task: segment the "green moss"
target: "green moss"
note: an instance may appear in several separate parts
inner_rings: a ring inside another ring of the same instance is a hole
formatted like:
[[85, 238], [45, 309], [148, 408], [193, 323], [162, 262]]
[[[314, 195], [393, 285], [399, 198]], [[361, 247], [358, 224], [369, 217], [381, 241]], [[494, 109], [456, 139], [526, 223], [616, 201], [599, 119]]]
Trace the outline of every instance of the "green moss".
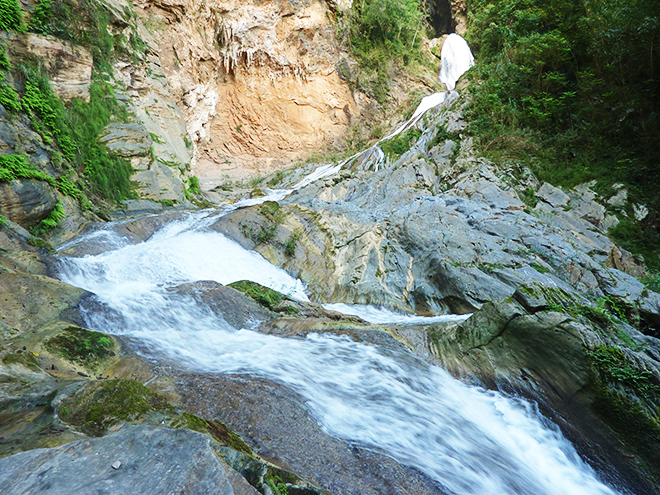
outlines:
[[546, 267], [534, 262], [530, 262], [530, 266], [540, 273], [547, 273], [551, 271]]
[[171, 407], [163, 397], [138, 382], [133, 380], [114, 379], [112, 380], [91, 382], [76, 394], [65, 399], [58, 410], [59, 417], [66, 423], [81, 427], [84, 432], [93, 436], [102, 436], [107, 429], [118, 421], [136, 421], [150, 411], [172, 411]]
[[14, 353], [8, 354], [4, 356], [2, 362], [7, 365], [15, 364], [19, 364], [27, 368], [31, 369], [38, 372], [41, 368], [36, 358], [32, 353], [26, 352], [18, 352]]
[[245, 280], [232, 283], [228, 286], [242, 292], [254, 300], [261, 305], [271, 310], [275, 310], [275, 307], [278, 306], [282, 299], [282, 294], [269, 288], [260, 285], [260, 284], [250, 281]]
[[115, 345], [113, 339], [105, 334], [76, 327], [70, 327], [47, 341], [46, 346], [48, 350], [61, 356], [68, 360], [82, 365], [94, 370], [102, 360], [115, 355]]
[[252, 450], [239, 435], [230, 430], [224, 423], [218, 421], [206, 420], [192, 414], [183, 412], [181, 415], [186, 424], [180, 424], [180, 427], [186, 427], [191, 430], [203, 433], [208, 433], [219, 442], [234, 450], [253, 456], [254, 454]]
[[597, 384], [595, 400], [592, 405], [595, 411], [612, 429], [623, 443], [640, 458], [638, 462], [643, 470], [647, 471], [656, 481], [660, 480], [660, 423], [657, 409], [655, 415], [651, 415], [647, 409], [641, 406], [639, 402], [620, 392], [612, 389], [602, 384]]

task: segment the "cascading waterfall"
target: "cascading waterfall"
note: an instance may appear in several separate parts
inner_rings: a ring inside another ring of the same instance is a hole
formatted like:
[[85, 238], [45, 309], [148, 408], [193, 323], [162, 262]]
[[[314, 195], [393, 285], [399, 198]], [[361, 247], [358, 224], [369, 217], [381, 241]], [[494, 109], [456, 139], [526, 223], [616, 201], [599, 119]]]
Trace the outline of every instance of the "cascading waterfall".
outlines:
[[[176, 291], [177, 284], [211, 279], [225, 284], [240, 279], [249, 279], [274, 287], [299, 299], [306, 299], [301, 282], [208, 227], [218, 218], [216, 213], [200, 212], [169, 224], [143, 243], [132, 245], [114, 235], [91, 234], [97, 239], [103, 237], [108, 250], [96, 255], [79, 258], [61, 258], [61, 280], [94, 292], [97, 300], [86, 311], [87, 326], [99, 331], [130, 337], [144, 353], [170, 360], [189, 370], [211, 373], [250, 374], [281, 382], [301, 395], [315, 418], [329, 434], [390, 455], [399, 462], [417, 468], [439, 484], [448, 493], [464, 495], [532, 494], [537, 495], [611, 495], [617, 492], [602, 484], [556, 427], [543, 419], [529, 402], [463, 384], [438, 367], [431, 366], [405, 351], [356, 342], [345, 336], [311, 334], [304, 338], [265, 335], [250, 329], [236, 329], [198, 301]], [[390, 313], [387, 318], [397, 320], [396, 314]]]
[[[97, 298], [83, 309], [88, 326], [98, 331], [130, 337], [144, 353], [172, 361], [189, 370], [210, 373], [250, 374], [281, 382], [295, 390], [327, 433], [391, 456], [399, 462], [417, 468], [439, 484], [445, 492], [460, 495], [496, 495], [517, 494], [550, 495], [612, 495], [617, 492], [603, 484], [591, 468], [582, 461], [558, 428], [543, 418], [532, 403], [463, 384], [438, 367], [430, 365], [400, 348], [386, 348], [354, 341], [345, 336], [311, 334], [304, 338], [265, 335], [255, 331], [258, 321], [250, 328], [236, 329], [202, 303], [175, 290], [181, 284], [209, 279], [225, 284], [245, 278], [303, 300], [307, 300], [303, 284], [257, 255], [209, 228], [223, 213], [236, 208], [280, 199], [315, 180], [336, 173], [347, 162], [321, 167], [291, 189], [271, 190], [266, 197], [241, 201], [219, 213], [199, 212], [168, 224], [146, 241], [135, 245], [113, 232], [112, 225], [66, 244], [61, 249], [80, 243], [94, 243], [96, 254], [78, 258], [61, 258], [60, 275], [64, 281], [95, 293]], [[465, 318], [449, 315], [425, 319], [372, 307], [329, 304], [325, 307], [379, 323], [415, 324]], [[470, 52], [468, 65], [457, 62], [466, 48], [451, 35], [444, 44], [441, 79], [451, 91], [460, 75], [472, 64]], [[426, 111], [452, 98], [453, 92], [427, 96], [408, 122], [395, 131], [389, 138], [413, 125]]]

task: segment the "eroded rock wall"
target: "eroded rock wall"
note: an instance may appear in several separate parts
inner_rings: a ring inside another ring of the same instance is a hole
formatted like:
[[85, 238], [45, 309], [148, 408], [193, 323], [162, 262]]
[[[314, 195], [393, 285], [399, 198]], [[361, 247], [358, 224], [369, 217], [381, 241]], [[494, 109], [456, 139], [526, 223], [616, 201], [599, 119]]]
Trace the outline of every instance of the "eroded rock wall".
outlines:
[[307, 155], [323, 147], [345, 132], [356, 109], [348, 84], [340, 79], [335, 66], [342, 57], [331, 24], [334, 9], [349, 8], [347, 2], [325, 2], [320, 0], [274, 1], [270, 2], [225, 0], [202, 2], [198, 0], [147, 0], [135, 3], [137, 12], [156, 40], [161, 65], [167, 77], [167, 81], [185, 117], [189, 139], [194, 143], [194, 172], [205, 180], [216, 180], [226, 174], [234, 178], [269, 171], [281, 164]]

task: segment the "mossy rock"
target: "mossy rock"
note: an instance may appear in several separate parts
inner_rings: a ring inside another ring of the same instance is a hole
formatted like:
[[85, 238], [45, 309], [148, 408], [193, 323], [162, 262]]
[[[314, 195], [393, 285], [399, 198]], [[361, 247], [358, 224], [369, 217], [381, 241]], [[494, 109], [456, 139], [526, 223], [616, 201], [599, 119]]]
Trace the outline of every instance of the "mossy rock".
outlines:
[[230, 283], [228, 286], [245, 294], [267, 309], [274, 310], [279, 305], [282, 300], [283, 295], [278, 292], [254, 282], [246, 280]]
[[138, 382], [133, 380], [113, 379], [113, 380], [89, 382], [74, 394], [63, 399], [57, 408], [58, 416], [66, 423], [81, 427], [82, 431], [91, 436], [102, 436], [108, 428], [119, 421], [135, 422], [151, 411], [171, 412], [173, 409], [166, 399]]
[[19, 364], [25, 367], [34, 371], [42, 370], [36, 358], [33, 354], [28, 352], [18, 351], [18, 352], [5, 355], [2, 360], [3, 364], [8, 365], [15, 364]]
[[649, 473], [656, 481], [660, 481], [660, 405], [659, 407], [660, 388], [654, 375], [648, 371], [640, 368], [630, 361], [621, 350], [615, 347], [600, 346], [588, 353], [593, 375], [592, 386], [595, 396], [592, 406], [596, 414], [607, 423], [626, 446], [638, 456], [638, 462], [641, 468]]
[[252, 199], [256, 198], [260, 198], [266, 196], [266, 193], [261, 189], [257, 189], [259, 188], [251, 190], [249, 198], [250, 197]]
[[70, 327], [65, 329], [45, 343], [46, 348], [51, 352], [60, 356], [70, 361], [84, 366], [90, 369], [96, 369], [102, 361], [114, 356], [117, 345], [113, 337], [99, 332], [92, 331], [77, 327]]
[[247, 443], [237, 434], [232, 431], [222, 422], [211, 420], [206, 420], [195, 415], [183, 412], [181, 416], [180, 420], [171, 425], [176, 428], [185, 428], [203, 433], [208, 433], [218, 442], [236, 451], [244, 453], [254, 457], [254, 453]]

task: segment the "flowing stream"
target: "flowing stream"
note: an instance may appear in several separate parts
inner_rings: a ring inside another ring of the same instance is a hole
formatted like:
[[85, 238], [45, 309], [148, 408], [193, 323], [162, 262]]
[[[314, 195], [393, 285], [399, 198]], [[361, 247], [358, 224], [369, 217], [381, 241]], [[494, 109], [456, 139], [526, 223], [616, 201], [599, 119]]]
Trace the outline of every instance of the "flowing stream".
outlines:
[[[399, 462], [416, 467], [441, 485], [444, 490], [457, 495], [552, 494], [563, 495], [616, 494], [602, 483], [555, 426], [542, 418], [531, 403], [463, 384], [438, 367], [430, 365], [407, 352], [354, 341], [344, 335], [312, 334], [304, 338], [265, 335], [248, 328], [235, 329], [204, 305], [176, 291], [178, 284], [210, 279], [224, 284], [248, 278], [305, 301], [304, 284], [209, 227], [219, 215], [207, 211], [192, 214], [166, 225], [149, 239], [134, 246], [111, 231], [111, 226], [75, 241], [103, 243], [107, 250], [96, 255], [77, 258], [61, 258], [61, 279], [95, 293], [97, 301], [85, 315], [89, 328], [138, 340], [153, 356], [164, 357], [189, 370], [212, 373], [250, 374], [281, 382], [303, 396], [313, 416], [329, 434], [390, 455]], [[408, 317], [376, 312], [381, 322], [388, 319], [410, 324]], [[352, 308], [359, 314], [373, 314], [374, 308]]]
[[[301, 338], [266, 335], [255, 331], [258, 321], [249, 328], [235, 329], [205, 305], [176, 290], [177, 285], [209, 279], [225, 284], [246, 278], [301, 300], [308, 300], [303, 284], [261, 257], [209, 228], [225, 212], [197, 212], [168, 224], [145, 241], [134, 245], [114, 232], [112, 225], [78, 238], [59, 249], [82, 243], [92, 245], [98, 254], [75, 258], [60, 258], [60, 279], [95, 293], [96, 300], [83, 309], [88, 327], [110, 334], [126, 336], [138, 341], [148, 354], [173, 361], [185, 369], [210, 373], [250, 374], [278, 381], [302, 395], [309, 410], [327, 433], [392, 457], [403, 464], [415, 467], [437, 482], [446, 493], [461, 495], [613, 495], [617, 492], [603, 484], [556, 427], [541, 416], [532, 403], [460, 383], [439, 367], [432, 366], [403, 350], [356, 342], [345, 336], [314, 334]], [[326, 307], [377, 323], [417, 324], [464, 318], [450, 315], [429, 318], [401, 315], [382, 308], [327, 303]], [[472, 65], [472, 55], [463, 39], [451, 34], [444, 46], [440, 79], [452, 90], [459, 76]], [[230, 209], [282, 198], [315, 180], [335, 173], [355, 156], [338, 165], [321, 167], [291, 189], [270, 191], [265, 198], [243, 200]], [[427, 96], [412, 117], [385, 140], [413, 125], [426, 111], [457, 96], [452, 92]]]

